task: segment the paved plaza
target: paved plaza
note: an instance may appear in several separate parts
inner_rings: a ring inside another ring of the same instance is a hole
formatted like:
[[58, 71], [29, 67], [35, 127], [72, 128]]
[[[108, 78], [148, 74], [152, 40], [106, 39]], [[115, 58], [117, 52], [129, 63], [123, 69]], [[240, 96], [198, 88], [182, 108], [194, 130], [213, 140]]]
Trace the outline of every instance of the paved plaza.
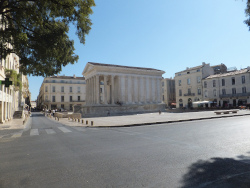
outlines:
[[[157, 113], [133, 114], [135, 115], [112, 116], [104, 117], [82, 118], [79, 123], [78, 120], [74, 120], [66, 118], [59, 118], [59, 122], [67, 126], [86, 127], [106, 127], [139, 126], [166, 123], [197, 120], [207, 119], [220, 118], [250, 115], [250, 110], [239, 110], [238, 113], [233, 113], [217, 115], [212, 111], [190, 112], [180, 113], [162, 112], [161, 114]], [[14, 119], [10, 121], [0, 125], [0, 137], [2, 137], [9, 134], [13, 134], [24, 129], [28, 128], [25, 123], [23, 126], [23, 119]], [[53, 121], [58, 121], [58, 119], [51, 117], [52, 118], [45, 116]], [[88, 124], [85, 122], [88, 121]], [[90, 123], [93, 122], [93, 125]]]

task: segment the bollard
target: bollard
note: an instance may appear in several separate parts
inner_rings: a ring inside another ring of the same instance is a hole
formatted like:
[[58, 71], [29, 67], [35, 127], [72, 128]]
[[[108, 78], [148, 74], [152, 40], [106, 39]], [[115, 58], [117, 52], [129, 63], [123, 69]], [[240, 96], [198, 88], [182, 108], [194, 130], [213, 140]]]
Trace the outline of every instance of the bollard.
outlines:
[[91, 126], [95, 125], [94, 124], [93, 120], [92, 122], [91, 120]]
[[88, 125], [88, 120], [86, 120], [86, 125]]
[[84, 122], [84, 120], [82, 120], [82, 125]]

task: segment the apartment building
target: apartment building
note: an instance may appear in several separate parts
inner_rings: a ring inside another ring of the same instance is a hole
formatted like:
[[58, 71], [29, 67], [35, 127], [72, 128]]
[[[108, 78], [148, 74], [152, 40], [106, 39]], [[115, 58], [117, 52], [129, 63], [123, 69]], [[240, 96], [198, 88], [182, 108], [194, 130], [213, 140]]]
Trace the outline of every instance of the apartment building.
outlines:
[[176, 105], [176, 101], [175, 84], [175, 80], [171, 78], [163, 78], [162, 81], [162, 100], [166, 105], [170, 107], [170, 106], [174, 106]]
[[214, 74], [214, 70], [210, 65], [203, 62], [202, 65], [190, 68], [187, 67], [186, 70], [185, 70], [175, 73], [175, 79], [176, 99], [176, 107], [179, 108], [186, 107], [184, 108], [189, 108], [193, 107], [193, 102], [203, 100], [202, 87], [202, 79]]
[[214, 105], [224, 107], [234, 107], [242, 105], [247, 105], [247, 103], [250, 103], [250, 67], [247, 68], [230, 72], [222, 74], [211, 75], [206, 78], [201, 82], [203, 82], [204, 92], [203, 94], [204, 100], [210, 101], [210, 105], [212, 106]]
[[83, 105], [85, 104], [86, 92], [86, 85], [85, 78], [83, 77], [78, 77], [74, 76], [53, 76], [44, 78], [42, 85], [41, 84], [39, 95], [37, 99], [38, 107], [42, 109], [44, 108], [51, 109], [64, 110], [71, 111], [73, 110], [73, 106], [79, 104], [79, 105]]

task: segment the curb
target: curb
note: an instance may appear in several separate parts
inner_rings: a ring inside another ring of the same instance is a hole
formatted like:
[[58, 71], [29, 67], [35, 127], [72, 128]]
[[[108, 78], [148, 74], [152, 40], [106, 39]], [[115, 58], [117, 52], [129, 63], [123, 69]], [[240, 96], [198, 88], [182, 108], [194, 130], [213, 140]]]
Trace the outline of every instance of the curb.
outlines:
[[175, 123], [180, 122], [195, 121], [211, 119], [226, 118], [230, 117], [245, 116], [250, 115], [250, 114], [238, 114], [236, 115], [224, 116], [220, 116], [216, 117], [218, 116], [209, 117], [199, 118], [191, 119], [175, 120], [167, 121], [155, 122], [145, 123], [131, 124], [115, 126], [88, 126], [88, 128], [109, 128], [116, 127], [114, 128], [127, 127], [131, 127], [142, 126], [149, 125], [162, 124]]

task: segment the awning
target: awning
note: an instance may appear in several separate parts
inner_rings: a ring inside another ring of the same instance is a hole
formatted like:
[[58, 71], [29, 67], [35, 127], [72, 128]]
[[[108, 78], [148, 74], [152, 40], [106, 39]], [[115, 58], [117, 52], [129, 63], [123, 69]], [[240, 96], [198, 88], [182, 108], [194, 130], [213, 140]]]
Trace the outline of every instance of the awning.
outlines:
[[211, 103], [215, 103], [217, 102], [209, 101], [195, 101], [197, 102], [193, 102], [193, 104], [206, 104]]
[[176, 105], [176, 103], [171, 103], [171, 105]]

